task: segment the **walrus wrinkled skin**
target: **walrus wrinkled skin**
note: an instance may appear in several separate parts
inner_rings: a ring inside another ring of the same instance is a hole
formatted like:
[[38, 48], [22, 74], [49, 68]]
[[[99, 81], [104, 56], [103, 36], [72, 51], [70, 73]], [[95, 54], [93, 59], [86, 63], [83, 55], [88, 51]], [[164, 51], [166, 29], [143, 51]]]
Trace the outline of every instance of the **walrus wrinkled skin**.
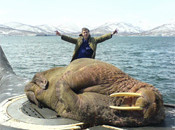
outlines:
[[[131, 77], [123, 72], [119, 69], [112, 65], [98, 60], [90, 59], [84, 58], [86, 59], [78, 59], [72, 62], [66, 67], [59, 67], [55, 68], [42, 72], [36, 74], [31, 82], [26, 85], [25, 90], [27, 96], [29, 100], [33, 102], [39, 106], [44, 105], [56, 111], [59, 116], [74, 119], [83, 122], [89, 126], [100, 125], [104, 124], [108, 125], [119, 126], [142, 126], [160, 123], [160, 122], [164, 120], [165, 115], [162, 97], [158, 90], [153, 86], [149, 84], [139, 81]], [[136, 94], [134, 96], [131, 94]]]

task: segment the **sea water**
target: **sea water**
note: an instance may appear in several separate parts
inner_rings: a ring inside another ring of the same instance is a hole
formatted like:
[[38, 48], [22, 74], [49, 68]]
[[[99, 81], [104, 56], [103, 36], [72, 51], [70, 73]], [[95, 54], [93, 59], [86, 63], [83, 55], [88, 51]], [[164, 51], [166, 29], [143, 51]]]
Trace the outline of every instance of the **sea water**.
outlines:
[[[165, 102], [175, 104], [175, 37], [127, 37], [113, 36], [113, 38], [102, 43], [99, 43], [97, 47], [96, 59], [104, 61], [114, 65], [126, 73], [138, 80], [149, 83], [155, 86], [162, 94]], [[69, 64], [72, 56], [75, 45], [61, 40], [61, 38], [57, 36], [40, 36], [36, 37], [26, 36], [0, 36], [0, 44], [2, 47], [6, 56], [10, 63], [14, 71], [17, 75], [31, 79], [36, 72], [40, 72], [55, 67], [61, 66], [65, 66]]]

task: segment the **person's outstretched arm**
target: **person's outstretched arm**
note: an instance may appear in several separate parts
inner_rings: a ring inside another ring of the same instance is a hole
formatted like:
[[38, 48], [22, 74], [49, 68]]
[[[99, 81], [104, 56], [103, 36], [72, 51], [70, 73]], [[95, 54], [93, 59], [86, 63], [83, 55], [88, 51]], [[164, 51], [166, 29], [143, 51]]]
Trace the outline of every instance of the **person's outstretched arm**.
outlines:
[[100, 43], [113, 37], [111, 36], [117, 33], [118, 33], [117, 29], [113, 31], [113, 33], [109, 33], [104, 35], [100, 37], [94, 38], [96, 39], [96, 43]]
[[62, 35], [60, 32], [56, 31], [55, 31], [57, 36], [61, 36], [61, 39], [71, 43], [76, 44], [77, 42], [77, 38], [73, 38], [65, 35]]
[[115, 29], [112, 34], [113, 35], [118, 33], [118, 31], [119, 30]]

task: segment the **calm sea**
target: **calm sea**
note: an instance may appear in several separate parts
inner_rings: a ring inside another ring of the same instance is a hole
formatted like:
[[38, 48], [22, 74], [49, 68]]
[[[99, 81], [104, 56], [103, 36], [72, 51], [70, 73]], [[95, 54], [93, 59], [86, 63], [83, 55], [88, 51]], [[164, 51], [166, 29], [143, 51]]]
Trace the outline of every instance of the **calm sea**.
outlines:
[[[109, 40], [99, 44], [98, 43], [96, 59], [98, 59], [112, 64], [119, 68], [126, 73], [135, 78], [142, 81], [152, 84], [161, 91], [165, 102], [175, 104], [175, 37], [121, 37], [115, 36]], [[70, 43], [61, 40], [60, 37], [54, 36], [43, 37], [15, 36], [0, 36], [0, 43], [10, 63], [14, 70], [17, 75], [31, 79], [35, 73], [59, 66], [64, 66], [69, 64], [71, 59], [74, 48], [74, 45]]]

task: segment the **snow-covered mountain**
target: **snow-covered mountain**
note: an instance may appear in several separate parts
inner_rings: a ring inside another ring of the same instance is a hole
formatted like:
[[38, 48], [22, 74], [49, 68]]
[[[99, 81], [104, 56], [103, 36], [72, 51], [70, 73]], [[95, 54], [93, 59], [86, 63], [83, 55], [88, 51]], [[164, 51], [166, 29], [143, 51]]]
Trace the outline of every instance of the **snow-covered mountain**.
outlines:
[[29, 25], [16, 22], [11, 22], [9, 23], [5, 23], [4, 25], [17, 30], [22, 31], [27, 31], [32, 32], [38, 34], [45, 34], [48, 32], [36, 26]]
[[61, 24], [57, 26], [56, 27], [61, 30], [63, 31], [61, 32], [68, 33], [75, 33], [81, 31], [80, 25], [79, 27], [77, 24], [72, 24], [68, 23], [70, 24], [66, 23], [65, 24]]
[[11, 28], [7, 26], [4, 26], [0, 25], [0, 35], [14, 35], [27, 36], [25, 35], [30, 36], [36, 36], [36, 33], [34, 32], [27, 31], [23, 31]]
[[[112, 23], [106, 23], [98, 27], [93, 28], [90, 30], [92, 35], [99, 35], [113, 32], [116, 28], [118, 31], [118, 35], [129, 36], [134, 36], [132, 35], [138, 36], [136, 35], [147, 36], [175, 36], [175, 21], [174, 23], [164, 24], [160, 26], [154, 28], [150, 30], [143, 30], [143, 29], [139, 27], [128, 23], [122, 22], [114, 22]], [[81, 28], [77, 25], [73, 24], [57, 25], [58, 26], [46, 25], [40, 25], [34, 26], [20, 23], [14, 22], [12, 23], [0, 24], [0, 35], [21, 35], [23, 36], [27, 35], [32, 36], [45, 35], [43, 36], [51, 35], [55, 35], [55, 31], [57, 30], [61, 32], [63, 34], [78, 34], [81, 32]]]
[[142, 30], [140, 27], [132, 25], [132, 24], [122, 22], [118, 23], [117, 22], [113, 23], [106, 23], [92, 30], [91, 31], [92, 34], [101, 34], [110, 33], [114, 31], [116, 29], [117, 29], [119, 34], [122, 35], [130, 35], [139, 33], [143, 32], [143, 28]]
[[45, 25], [47, 24], [43, 25], [38, 25], [37, 27], [43, 30], [44, 30], [45, 33], [49, 35], [54, 35], [56, 30], [59, 30], [57, 31], [62, 32], [62, 30], [60, 30], [60, 29], [56, 27], [51, 25]]
[[144, 35], [149, 36], [175, 36], [175, 21], [174, 23], [164, 24], [160, 26], [154, 28], [148, 31], [146, 31], [140, 34], [142, 35], [146, 36]]
[[0, 23], [0, 28], [10, 28], [8, 26], [1, 24]]

